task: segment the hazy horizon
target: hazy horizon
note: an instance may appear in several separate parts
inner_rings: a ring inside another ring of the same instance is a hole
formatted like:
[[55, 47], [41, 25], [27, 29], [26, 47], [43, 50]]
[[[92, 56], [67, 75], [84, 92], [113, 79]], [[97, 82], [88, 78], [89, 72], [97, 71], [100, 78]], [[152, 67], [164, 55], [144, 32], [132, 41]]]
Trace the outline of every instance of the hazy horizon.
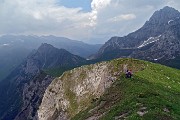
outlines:
[[180, 1], [176, 0], [154, 0], [150, 1], [141, 0], [137, 1], [131, 0], [76, 0], [76, 3], [72, 0], [23, 0], [25, 1], [17, 0], [12, 1], [10, 0], [0, 0], [0, 18], [1, 24], [0, 31], [0, 35], [12, 34], [13, 35], [36, 35], [40, 36], [45, 35], [45, 36], [52, 35], [60, 37], [65, 37], [74, 40], [78, 40], [82, 41], [86, 43], [97, 44], [103, 43], [107, 41], [114, 36], [123, 36], [140, 28], [150, 17], [155, 11], [160, 9], [166, 6], [174, 7], [175, 9], [180, 10]]

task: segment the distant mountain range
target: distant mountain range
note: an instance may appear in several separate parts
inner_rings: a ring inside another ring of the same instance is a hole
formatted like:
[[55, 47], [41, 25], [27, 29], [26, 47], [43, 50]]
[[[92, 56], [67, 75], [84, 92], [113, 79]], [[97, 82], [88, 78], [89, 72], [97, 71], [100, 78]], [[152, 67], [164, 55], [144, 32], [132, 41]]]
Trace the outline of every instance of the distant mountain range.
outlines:
[[[114, 59], [112, 58], [126, 57], [130, 57], [147, 60], [150, 61], [157, 62], [168, 65], [173, 67], [180, 68], [180, 63], [179, 59], [180, 55], [180, 12], [176, 10], [173, 8], [167, 6], [162, 9], [158, 11], [156, 11], [148, 21], [138, 30], [123, 37], [113, 37], [102, 46], [98, 52], [94, 57], [94, 59], [107, 60]], [[172, 64], [168, 64], [173, 62], [170, 61], [173, 61], [177, 63]]]
[[57, 48], [60, 48], [65, 49], [73, 54], [78, 55], [85, 58], [92, 54], [93, 54], [98, 51], [98, 49], [103, 45], [99, 44], [88, 44], [81, 41], [73, 40], [67, 38], [61, 37], [57, 37], [52, 35], [48, 36], [35, 36], [15, 35], [5, 35], [0, 37], [0, 47], [6, 47], [4, 46], [11, 48], [19, 48], [29, 50], [37, 49], [42, 43], [47, 43], [52, 45]]
[[34, 36], [28, 36], [18, 35], [20, 36], [12, 35], [6, 35], [0, 37], [0, 81], [4, 78], [14, 69], [25, 59], [32, 50], [36, 49], [43, 43], [47, 43], [52, 45], [56, 47], [56, 48], [60, 48], [65, 49], [73, 54], [78, 55], [82, 57], [87, 58], [89, 55], [94, 54], [97, 52], [102, 45], [99, 44], [95, 45], [87, 44], [80, 41], [71, 40], [67, 38], [52, 36], [40, 36], [42, 37]]

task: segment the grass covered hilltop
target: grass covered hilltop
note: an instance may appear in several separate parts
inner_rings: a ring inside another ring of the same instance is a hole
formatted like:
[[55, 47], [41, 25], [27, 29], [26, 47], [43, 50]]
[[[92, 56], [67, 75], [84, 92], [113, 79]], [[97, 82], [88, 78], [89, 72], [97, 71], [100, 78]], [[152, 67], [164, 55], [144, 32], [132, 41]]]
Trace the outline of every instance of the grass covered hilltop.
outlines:
[[[52, 111], [52, 118], [57, 118], [65, 112], [68, 119], [77, 120], [86, 120], [84, 119], [92, 120], [96, 119], [105, 120], [117, 120], [121, 119], [134, 120], [180, 120], [180, 70], [175, 69], [161, 65], [144, 61], [132, 59], [118, 59], [107, 62], [98, 63], [94, 65], [85, 66], [66, 72], [60, 77], [53, 81], [47, 90], [42, 102], [39, 112], [40, 115], [45, 118], [46, 112], [51, 113]], [[127, 68], [133, 70], [134, 74], [132, 78], [125, 78], [124, 71]], [[111, 78], [112, 82], [108, 87], [103, 90], [102, 85], [107, 85], [108, 82], [102, 82], [107, 76]], [[51, 101], [61, 101], [59, 102], [52, 103], [53, 106], [47, 108], [45, 103], [49, 103]], [[91, 72], [96, 72], [95, 78], [93, 83], [87, 80], [92, 80]], [[76, 92], [77, 87], [81, 88], [82, 92]], [[60, 91], [59, 88], [54, 88], [60, 85], [62, 87]], [[99, 84], [95, 83], [99, 80]], [[51, 98], [51, 100], [45, 99], [47, 98]], [[59, 95], [62, 98], [58, 98]], [[53, 108], [55, 112], [53, 114]], [[85, 82], [88, 81], [88, 84]], [[67, 104], [60, 104], [65, 103]]]
[[[175, 119], [180, 120], [180, 71], [178, 70], [157, 64], [154, 64], [149, 62], [141, 61], [145, 65], [145, 69], [134, 74], [133, 79], [127, 79], [122, 75], [110, 88], [106, 90], [105, 94], [99, 99], [95, 102], [86, 110], [80, 113], [73, 118], [75, 120], [81, 120], [85, 119], [89, 117], [94, 117], [99, 116], [101, 120], [122, 119], [137, 120], [141, 119], [152, 120], [170, 120]], [[123, 60], [114, 60], [115, 64], [119, 63]], [[127, 63], [132, 63], [128, 58]], [[133, 60], [132, 65], [136, 65]]]

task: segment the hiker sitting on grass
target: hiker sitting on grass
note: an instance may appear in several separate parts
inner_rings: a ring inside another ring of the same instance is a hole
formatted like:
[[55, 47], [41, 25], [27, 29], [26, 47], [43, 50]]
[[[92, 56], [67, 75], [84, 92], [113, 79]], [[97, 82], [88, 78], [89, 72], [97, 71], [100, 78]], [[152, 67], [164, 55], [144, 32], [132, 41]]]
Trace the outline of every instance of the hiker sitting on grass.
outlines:
[[131, 70], [127, 70], [126, 73], [126, 78], [131, 78], [132, 76], [132, 71]]

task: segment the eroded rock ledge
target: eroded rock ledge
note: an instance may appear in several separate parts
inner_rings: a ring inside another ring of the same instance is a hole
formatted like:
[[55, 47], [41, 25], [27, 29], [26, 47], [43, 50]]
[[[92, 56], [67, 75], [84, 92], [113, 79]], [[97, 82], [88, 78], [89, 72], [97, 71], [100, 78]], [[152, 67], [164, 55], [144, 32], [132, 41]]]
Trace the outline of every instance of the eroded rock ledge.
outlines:
[[[123, 60], [125, 59], [118, 59], [120, 60], [116, 60], [109, 62], [105, 62], [99, 63], [92, 65], [80, 67], [64, 73], [61, 77], [55, 79], [50, 85], [47, 89], [45, 93], [41, 104], [39, 108], [38, 113], [39, 120], [66, 120], [71, 118], [81, 111], [85, 110], [90, 105], [93, 100], [100, 97], [104, 93], [106, 89], [110, 87], [114, 81], [118, 79], [120, 75], [124, 74], [124, 71], [129, 67], [128, 63], [129, 65], [131, 59]], [[135, 71], [139, 70], [139, 68], [134, 67], [136, 66], [131, 66]], [[137, 61], [132, 61], [135, 62]]]

